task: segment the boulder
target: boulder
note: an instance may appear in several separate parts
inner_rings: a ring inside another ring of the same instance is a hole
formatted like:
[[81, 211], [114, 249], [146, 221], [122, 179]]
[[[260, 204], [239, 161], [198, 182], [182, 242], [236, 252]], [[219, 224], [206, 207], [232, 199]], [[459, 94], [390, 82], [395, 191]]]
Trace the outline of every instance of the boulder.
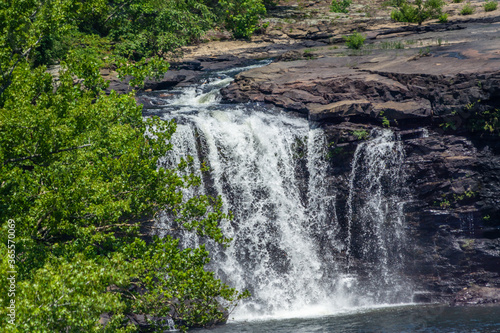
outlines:
[[496, 288], [476, 286], [471, 286], [473, 287], [465, 288], [457, 293], [455, 297], [451, 303], [451, 305], [456, 306], [481, 305], [490, 304], [500, 304], [500, 288]]

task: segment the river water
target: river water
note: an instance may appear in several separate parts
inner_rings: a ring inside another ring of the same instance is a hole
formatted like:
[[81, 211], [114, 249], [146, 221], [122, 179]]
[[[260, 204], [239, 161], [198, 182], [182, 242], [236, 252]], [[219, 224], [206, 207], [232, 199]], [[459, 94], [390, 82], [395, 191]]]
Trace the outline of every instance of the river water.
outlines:
[[193, 332], [234, 333], [238, 332], [267, 333], [356, 333], [370, 332], [397, 333], [431, 332], [448, 333], [471, 333], [478, 332], [491, 333], [500, 332], [500, 306], [480, 307], [451, 307], [439, 305], [406, 305], [408, 306], [378, 307], [349, 311], [335, 315], [319, 317], [261, 321], [231, 321], [227, 324], [210, 330], [193, 330]]

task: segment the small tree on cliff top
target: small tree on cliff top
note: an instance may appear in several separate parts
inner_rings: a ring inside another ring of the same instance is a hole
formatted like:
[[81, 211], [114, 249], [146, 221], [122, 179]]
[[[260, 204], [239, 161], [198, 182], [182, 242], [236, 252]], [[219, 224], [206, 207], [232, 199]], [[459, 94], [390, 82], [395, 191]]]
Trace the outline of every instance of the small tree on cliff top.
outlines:
[[423, 21], [434, 18], [438, 18], [440, 14], [441, 15], [444, 2], [443, 0], [417, 0], [412, 4], [405, 0], [398, 2], [397, 8], [391, 12], [391, 17], [394, 21], [401, 22], [418, 23], [418, 25], [421, 25]]

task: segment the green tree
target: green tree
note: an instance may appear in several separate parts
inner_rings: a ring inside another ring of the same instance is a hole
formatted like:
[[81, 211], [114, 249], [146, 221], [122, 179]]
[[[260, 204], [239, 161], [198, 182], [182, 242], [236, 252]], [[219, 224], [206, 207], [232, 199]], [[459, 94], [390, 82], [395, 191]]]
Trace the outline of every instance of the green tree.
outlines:
[[391, 12], [391, 17], [394, 21], [401, 22], [418, 23], [418, 25], [421, 25], [423, 21], [433, 18], [437, 18], [441, 15], [444, 2], [443, 0], [416, 0], [413, 5], [405, 0], [398, 2], [397, 8]]
[[332, 0], [330, 7], [330, 11], [337, 13], [348, 13], [348, 9], [351, 4], [352, 4], [352, 0]]
[[203, 1], [193, 0], [169, 0], [165, 1], [149, 0], [126, 1], [118, 8], [111, 9], [112, 15], [106, 24], [111, 38], [118, 42], [117, 51], [126, 56], [136, 59], [155, 54], [160, 55], [175, 51], [181, 46], [198, 39], [201, 35], [214, 26], [216, 19], [213, 9]]
[[[210, 0], [111, 0], [59, 0], [63, 9], [55, 12], [60, 12], [65, 17], [61, 21], [72, 33], [62, 33], [57, 29], [49, 31], [42, 36], [36, 47], [36, 55], [33, 59], [37, 64], [53, 62], [64, 58], [65, 52], [81, 43], [81, 33], [95, 35], [113, 42], [113, 53], [119, 54], [129, 59], [139, 60], [145, 57], [156, 55], [163, 57], [169, 54], [176, 53], [180, 47], [199, 40], [202, 35], [211, 29], [225, 28], [232, 32], [236, 38], [249, 38], [258, 27], [260, 18], [267, 12], [263, 0], [222, 0], [218, 1]], [[43, 3], [47, 0], [31, 0], [35, 4], [32, 8], [37, 8], [35, 3]]]
[[[206, 196], [183, 199], [182, 188], [200, 185], [200, 179], [192, 175], [180, 176], [179, 172], [189, 166], [191, 160], [182, 160], [177, 168], [170, 169], [158, 168], [158, 159], [171, 150], [170, 139], [176, 128], [176, 124], [155, 118], [142, 119], [141, 106], [137, 106], [133, 94], [123, 95], [104, 92], [107, 85], [98, 71], [103, 62], [92, 48], [70, 48], [56, 80], [44, 66], [33, 67], [31, 56], [45, 36], [64, 35], [74, 30], [66, 19], [76, 3], [68, 1], [14, 0], [0, 4], [2, 36], [0, 40], [0, 186], [0, 314], [5, 319], [10, 298], [16, 301], [16, 325], [5, 326], [7, 332], [130, 332], [138, 328], [127, 324], [127, 315], [135, 313], [145, 314], [153, 318], [171, 315], [181, 328], [210, 325], [225, 320], [226, 310], [248, 295], [228, 287], [204, 269], [209, 259], [203, 246], [192, 249], [180, 249], [177, 240], [167, 237], [146, 242], [141, 227], [145, 221], [152, 221], [160, 210], [167, 211], [177, 225], [226, 246], [230, 240], [224, 237], [218, 226], [221, 221], [231, 217], [222, 212], [220, 199]], [[136, 64], [122, 64], [122, 73], [144, 78], [166, 70], [166, 65], [158, 59]], [[12, 250], [7, 244], [9, 220], [15, 221], [15, 268], [8, 260]], [[15, 298], [8, 296], [8, 272], [17, 270]], [[102, 313], [112, 314], [112, 319], [105, 327], [98, 322]]]
[[[157, 169], [157, 160], [170, 149], [169, 140], [175, 129], [175, 123], [152, 118], [143, 121], [141, 112], [132, 95], [105, 94], [74, 82], [70, 66], [65, 66], [56, 88], [51, 77], [42, 67], [32, 71], [25, 62], [14, 71], [11, 85], [3, 93], [4, 104], [0, 114], [0, 158], [2, 162], [0, 181], [2, 233], [2, 255], [6, 254], [6, 220], [16, 220], [16, 244], [19, 293], [18, 323], [24, 332], [40, 330], [50, 332], [72, 327], [74, 331], [99, 328], [97, 322], [102, 312], [113, 312], [120, 318], [126, 313], [138, 312], [158, 315], [172, 312], [171, 302], [175, 301], [177, 318], [187, 325], [204, 325], [223, 318], [224, 312], [216, 306], [218, 297], [227, 300], [229, 306], [245, 295], [227, 287], [203, 269], [209, 258], [202, 248], [179, 251], [175, 240], [167, 238], [147, 244], [140, 239], [140, 221], [154, 218], [155, 213], [164, 208], [175, 216], [179, 225], [224, 244], [229, 242], [217, 227], [220, 220], [229, 217], [220, 211], [220, 200], [204, 196], [183, 200], [181, 188], [199, 185], [200, 180], [193, 176], [180, 177], [176, 170]], [[146, 295], [128, 291], [133, 284], [148, 290]], [[171, 254], [163, 262], [165, 267], [158, 266], [158, 255], [165, 255], [167, 247]], [[172, 277], [163, 283], [159, 277], [168, 275]], [[185, 168], [190, 162], [184, 160], [178, 168]], [[6, 305], [7, 299], [3, 293], [1, 302]]]
[[266, 12], [266, 8], [261, 0], [245, 0], [241, 1], [227, 0], [218, 0], [222, 10], [221, 18], [225, 23], [226, 28], [231, 31], [236, 38], [249, 38], [258, 27], [259, 20]]
[[365, 37], [356, 31], [351, 35], [349, 36], [343, 36], [345, 43], [348, 48], [354, 49], [358, 49], [362, 48], [366, 39], [366, 37]]

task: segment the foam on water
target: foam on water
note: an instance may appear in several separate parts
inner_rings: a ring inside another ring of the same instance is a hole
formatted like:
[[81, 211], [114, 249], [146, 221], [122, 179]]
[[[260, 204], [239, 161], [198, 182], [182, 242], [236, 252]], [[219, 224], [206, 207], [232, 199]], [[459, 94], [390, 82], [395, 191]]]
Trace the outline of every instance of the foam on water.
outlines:
[[[408, 302], [408, 297], [395, 284], [405, 282], [398, 278], [397, 269], [389, 259], [404, 241], [404, 217], [397, 187], [401, 185], [403, 175], [397, 168], [403, 156], [398, 140], [388, 131], [372, 133], [372, 139], [359, 145], [353, 160], [348, 201], [348, 239], [340, 239], [341, 227], [337, 220], [336, 191], [328, 186], [327, 143], [323, 129], [311, 127], [307, 120], [276, 111], [272, 112], [259, 105], [220, 105], [218, 90], [232, 80], [224, 73], [218, 72], [202, 86], [185, 88], [164, 110], [163, 118], [175, 118], [179, 124], [172, 140], [175, 149], [162, 160], [163, 165], [172, 166], [179, 162], [180, 156], [194, 156], [194, 169], [189, 170], [201, 176], [199, 167], [204, 160], [210, 168], [209, 180], [200, 189], [189, 189], [184, 192], [186, 197], [205, 193], [221, 195], [225, 210], [234, 212], [234, 220], [224, 222], [221, 226], [226, 236], [234, 240], [226, 250], [209, 241], [207, 246], [213, 259], [209, 267], [224, 281], [240, 290], [248, 289], [253, 295], [241, 303], [230, 316], [236, 320], [324, 316], [389, 302]], [[349, 256], [373, 260], [378, 267], [369, 278], [377, 282], [370, 288], [363, 287], [366, 282], [337, 262], [342, 250]], [[201, 241], [190, 233], [181, 235], [183, 246], [196, 246]], [[167, 228], [171, 222], [168, 216], [164, 216], [157, 222], [160, 227]], [[359, 186], [364, 186], [371, 196], [359, 196]], [[360, 240], [361, 236], [374, 238], [365, 244]], [[381, 185], [392, 177], [391, 186]]]

